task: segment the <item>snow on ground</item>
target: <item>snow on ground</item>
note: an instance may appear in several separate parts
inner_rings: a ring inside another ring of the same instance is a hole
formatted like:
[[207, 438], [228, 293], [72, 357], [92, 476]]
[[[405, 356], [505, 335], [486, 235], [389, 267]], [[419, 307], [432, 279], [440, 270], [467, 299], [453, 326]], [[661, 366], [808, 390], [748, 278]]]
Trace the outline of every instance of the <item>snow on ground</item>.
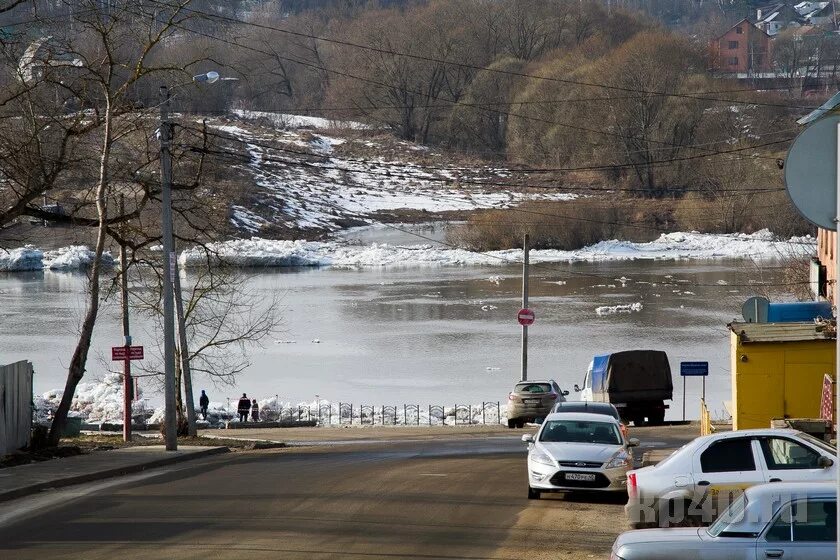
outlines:
[[[243, 267], [331, 266], [340, 267], [455, 265], [479, 266], [521, 263], [522, 251], [517, 249], [481, 253], [431, 244], [405, 246], [386, 244], [356, 245], [338, 241], [316, 242], [300, 241], [276, 241], [254, 237], [250, 239], [234, 240], [209, 245], [215, 256], [227, 263]], [[531, 262], [615, 261], [644, 259], [655, 260], [737, 258], [769, 259], [813, 254], [816, 242], [811, 236], [777, 241], [766, 229], [752, 234], [716, 234], [682, 233], [664, 234], [654, 241], [641, 243], [614, 240], [601, 242], [576, 251], [536, 250], [530, 252]], [[181, 252], [181, 264], [188, 266], [207, 260], [203, 250], [193, 249]]]
[[[101, 381], [85, 382], [79, 383], [70, 409], [71, 415], [83, 418], [86, 422], [95, 423], [107, 422], [112, 423], [121, 423], [123, 406], [123, 388], [120, 374], [112, 373], [105, 376]], [[53, 390], [35, 397], [36, 416], [39, 422], [46, 421], [56, 410], [63, 394], [63, 390]]]
[[[424, 167], [408, 161], [409, 156], [402, 160], [377, 158], [368, 160], [345, 158], [335, 154], [335, 147], [346, 144], [349, 140], [296, 130], [247, 129], [241, 126], [214, 121], [211, 125], [226, 136], [235, 138], [244, 144], [250, 161], [243, 166], [253, 177], [257, 188], [247, 205], [247, 211], [240, 205], [232, 207], [231, 223], [243, 233], [254, 234], [269, 226], [335, 231], [345, 226], [350, 219], [361, 223], [375, 221], [370, 217], [375, 212], [387, 210], [415, 210], [431, 212], [464, 211], [486, 208], [503, 208], [517, 205], [528, 200], [569, 200], [577, 197], [572, 193], [525, 193], [507, 188], [502, 190], [491, 185], [502, 178], [507, 170], [491, 168]], [[299, 117], [312, 126], [325, 124], [312, 117]], [[289, 115], [274, 115], [281, 120]], [[483, 181], [487, 186], [474, 183]]]
[[310, 116], [278, 113], [257, 111], [235, 110], [232, 112], [238, 117], [244, 120], [266, 120], [270, 122], [275, 126], [279, 128], [297, 129], [302, 128], [325, 129], [347, 129], [360, 130], [369, 129], [370, 127], [363, 123], [352, 121], [342, 121]]
[[601, 316], [624, 313], [640, 312], [643, 308], [642, 303], [637, 302], [630, 304], [624, 304], [612, 306], [602, 306], [595, 309], [596, 315]]

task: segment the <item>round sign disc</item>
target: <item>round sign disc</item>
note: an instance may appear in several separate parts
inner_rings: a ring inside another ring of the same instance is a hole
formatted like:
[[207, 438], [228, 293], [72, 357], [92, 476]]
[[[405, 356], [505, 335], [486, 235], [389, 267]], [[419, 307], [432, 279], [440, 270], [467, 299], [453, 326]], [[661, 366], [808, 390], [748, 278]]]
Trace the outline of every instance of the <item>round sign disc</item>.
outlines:
[[533, 324], [535, 320], [535, 315], [532, 309], [521, 309], [517, 315], [518, 322], [522, 325], [527, 326]]
[[838, 123], [840, 125], [840, 115], [831, 115], [820, 120], [811, 125], [798, 135], [788, 152], [784, 167], [786, 188], [794, 205], [805, 218], [820, 227], [836, 231], [837, 197]]

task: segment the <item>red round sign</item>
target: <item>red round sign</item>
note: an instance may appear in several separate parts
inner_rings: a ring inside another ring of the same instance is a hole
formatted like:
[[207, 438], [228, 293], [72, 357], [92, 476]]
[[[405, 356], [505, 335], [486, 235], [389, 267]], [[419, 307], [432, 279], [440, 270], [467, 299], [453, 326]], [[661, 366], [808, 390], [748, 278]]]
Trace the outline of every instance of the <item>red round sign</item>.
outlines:
[[518, 312], [517, 317], [518, 321], [521, 325], [526, 326], [533, 324], [535, 320], [535, 315], [533, 310], [529, 309], [522, 309]]

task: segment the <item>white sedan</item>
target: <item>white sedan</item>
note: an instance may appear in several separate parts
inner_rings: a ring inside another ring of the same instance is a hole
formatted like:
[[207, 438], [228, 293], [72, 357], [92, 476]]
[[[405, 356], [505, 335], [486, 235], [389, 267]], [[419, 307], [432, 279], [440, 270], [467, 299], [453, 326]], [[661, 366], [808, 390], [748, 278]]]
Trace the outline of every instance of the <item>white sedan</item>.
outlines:
[[554, 413], [547, 416], [536, 435], [524, 434], [522, 440], [529, 444], [527, 464], [529, 485], [528, 494], [529, 499], [538, 499], [543, 492], [564, 492], [584, 490], [626, 492], [626, 474], [633, 464], [632, 447], [639, 445], [636, 439], [625, 440], [618, 421], [611, 417], [599, 414], [585, 413]]
[[626, 532], [618, 537], [612, 548], [611, 560], [764, 560], [770, 559], [813, 560], [828, 560], [836, 558], [837, 511], [835, 483], [810, 483], [796, 482], [757, 485], [748, 489], [708, 528], [645, 529]]
[[807, 481], [816, 482], [834, 480], [837, 475], [837, 467], [834, 462], [835, 449], [826, 443], [796, 430], [784, 429], [762, 429], [725, 432], [697, 438], [658, 464], [629, 472], [627, 486], [629, 501], [625, 509], [633, 527], [666, 526], [680, 524], [710, 523], [746, 488], [762, 483]]

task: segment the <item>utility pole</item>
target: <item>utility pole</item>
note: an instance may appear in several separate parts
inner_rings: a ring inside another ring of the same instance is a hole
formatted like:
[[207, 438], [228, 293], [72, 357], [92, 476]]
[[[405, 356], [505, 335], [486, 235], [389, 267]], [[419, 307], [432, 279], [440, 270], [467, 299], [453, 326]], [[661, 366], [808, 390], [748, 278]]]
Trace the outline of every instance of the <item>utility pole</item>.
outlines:
[[176, 264], [173, 278], [174, 280], [174, 286], [175, 306], [177, 315], [180, 353], [181, 370], [184, 382], [185, 397], [186, 401], [185, 405], [187, 409], [188, 433], [189, 436], [196, 436], [197, 434], [194, 400], [191, 378], [190, 360], [187, 339], [179, 272]]
[[[128, 268], [127, 249], [125, 241], [125, 224], [121, 228], [120, 254], [122, 318], [125, 352], [123, 383], [124, 396], [123, 431], [123, 440], [130, 443], [132, 434], [132, 410], [133, 390], [131, 374], [130, 348], [132, 341], [130, 334], [129, 313], [128, 282], [127, 278]], [[120, 215], [125, 216], [124, 195], [120, 193]]]
[[169, 94], [167, 86], [161, 86], [160, 91], [161, 98], [160, 111], [160, 143], [162, 206], [163, 286], [164, 371], [165, 417], [164, 422], [166, 451], [177, 451], [177, 434], [174, 360], [175, 362], [175, 348], [173, 286], [172, 280], [175, 274], [175, 258], [173, 232], [171, 187], [172, 179], [171, 156], [172, 127], [169, 121]]
[[[529, 235], [525, 233], [523, 243], [523, 262], [522, 285], [522, 309], [528, 309], [529, 281]], [[528, 357], [527, 353], [528, 347], [528, 326], [523, 323], [522, 328], [521, 355], [521, 381], [527, 381], [527, 375]]]

